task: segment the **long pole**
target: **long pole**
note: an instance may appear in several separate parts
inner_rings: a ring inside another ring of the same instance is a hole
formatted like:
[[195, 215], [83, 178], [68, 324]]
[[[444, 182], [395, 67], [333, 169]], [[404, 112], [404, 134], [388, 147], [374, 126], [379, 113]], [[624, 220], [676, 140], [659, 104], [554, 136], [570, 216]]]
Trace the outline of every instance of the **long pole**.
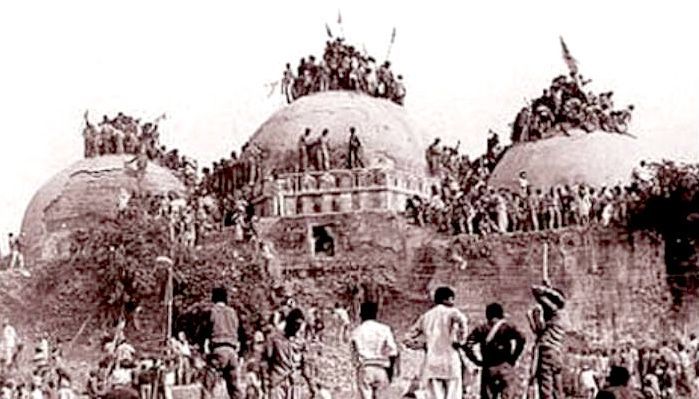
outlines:
[[166, 339], [169, 339], [172, 335], [172, 329], [173, 307], [173, 268], [172, 264], [169, 264], [168, 271], [168, 278], [166, 294], [167, 302], [167, 326], [166, 330], [167, 332]]
[[166, 332], [166, 341], [172, 336], [173, 302], [174, 291], [173, 282], [173, 273], [174, 263], [171, 256], [174, 254], [174, 247], [172, 247], [170, 251], [171, 257], [160, 256], [156, 259], [156, 263], [159, 267], [164, 263], [167, 267], [167, 278], [165, 290], [165, 296], [164, 300], [166, 309], [167, 318]]
[[544, 241], [543, 248], [543, 261], [542, 268], [543, 280], [548, 283], [549, 281], [548, 257], [548, 243]]

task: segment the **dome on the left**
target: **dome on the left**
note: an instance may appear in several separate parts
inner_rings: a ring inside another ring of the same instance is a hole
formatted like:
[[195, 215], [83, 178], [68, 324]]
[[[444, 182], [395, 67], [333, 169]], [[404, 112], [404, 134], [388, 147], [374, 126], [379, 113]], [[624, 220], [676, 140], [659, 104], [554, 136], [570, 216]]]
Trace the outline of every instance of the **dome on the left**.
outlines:
[[21, 230], [21, 241], [24, 246], [24, 254], [29, 262], [54, 259], [60, 256], [68, 249], [70, 233], [76, 229], [88, 227], [93, 223], [105, 217], [113, 217], [116, 213], [118, 196], [123, 189], [129, 192], [139, 191], [154, 194], [164, 194], [173, 191], [181, 195], [185, 192], [184, 185], [171, 171], [153, 163], [149, 163], [140, 184], [134, 173], [125, 168], [125, 163], [133, 159], [133, 155], [108, 155], [92, 158], [82, 159], [54, 176], [36, 192], [25, 212]]

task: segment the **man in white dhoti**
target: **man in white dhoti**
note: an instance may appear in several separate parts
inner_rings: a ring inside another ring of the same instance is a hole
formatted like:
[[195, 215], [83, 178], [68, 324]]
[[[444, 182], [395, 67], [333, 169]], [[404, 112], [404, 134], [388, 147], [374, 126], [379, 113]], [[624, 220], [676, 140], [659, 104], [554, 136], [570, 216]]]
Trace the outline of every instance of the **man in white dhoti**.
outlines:
[[467, 331], [467, 317], [454, 307], [455, 294], [449, 287], [440, 287], [435, 291], [434, 298], [435, 306], [421, 316], [411, 328], [408, 334], [407, 341], [413, 341], [422, 336], [426, 344], [426, 350], [422, 368], [422, 379], [427, 385], [433, 399], [462, 399], [462, 364], [457, 348], [465, 343]]

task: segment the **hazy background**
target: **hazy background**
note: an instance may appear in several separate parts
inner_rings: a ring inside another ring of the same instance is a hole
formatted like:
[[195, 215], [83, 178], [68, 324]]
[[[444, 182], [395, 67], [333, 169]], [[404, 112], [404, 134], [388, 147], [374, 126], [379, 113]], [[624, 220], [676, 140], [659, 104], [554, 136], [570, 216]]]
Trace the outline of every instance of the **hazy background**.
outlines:
[[[555, 75], [566, 72], [558, 39], [562, 34], [585, 76], [593, 79], [592, 90], [614, 90], [617, 105], [635, 104], [632, 132], [658, 155], [696, 162], [699, 157], [699, 59], [696, 43], [699, 33], [694, 7], [688, 2], [558, 2], [423, 2], [331, 1], [253, 2], [93, 1], [4, 2], [0, 7], [0, 97], [4, 144], [0, 148], [3, 189], [0, 233], [18, 231], [25, 208], [35, 191], [54, 174], [82, 157], [82, 113], [89, 108], [93, 120], [122, 111], [145, 120], [166, 112], [168, 119], [161, 124], [161, 141], [199, 160], [201, 167], [239, 147], [283, 101], [278, 88], [270, 98], [268, 84], [279, 79], [286, 61], [295, 67], [299, 59], [310, 54], [321, 55], [326, 38], [325, 23], [337, 34], [338, 9], [347, 40], [381, 60], [385, 57], [393, 26], [398, 30], [391, 55], [395, 73], [403, 73], [407, 88], [406, 110], [428, 131], [454, 142], [459, 137], [463, 149], [473, 155], [484, 151], [488, 127], [509, 135], [508, 126], [525, 99], [538, 96]], [[6, 251], [7, 244], [0, 234], [0, 249]]]

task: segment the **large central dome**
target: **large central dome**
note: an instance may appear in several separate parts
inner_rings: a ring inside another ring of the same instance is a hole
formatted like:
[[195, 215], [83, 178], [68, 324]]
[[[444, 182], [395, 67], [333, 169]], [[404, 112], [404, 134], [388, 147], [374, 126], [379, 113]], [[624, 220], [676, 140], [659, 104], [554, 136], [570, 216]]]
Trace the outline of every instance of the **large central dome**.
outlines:
[[288, 172], [296, 170], [298, 161], [298, 140], [307, 127], [311, 129], [311, 141], [316, 140], [324, 129], [329, 129], [329, 144], [331, 155], [331, 169], [345, 168], [348, 149], [349, 127], [354, 126], [363, 146], [364, 162], [367, 167], [386, 165], [398, 169], [424, 174], [426, 166], [424, 151], [430, 139], [412, 122], [403, 108], [390, 101], [358, 93], [345, 91], [328, 91], [307, 96], [299, 99], [272, 115], [253, 135], [250, 142], [256, 144], [265, 151], [264, 168], [269, 171]]

